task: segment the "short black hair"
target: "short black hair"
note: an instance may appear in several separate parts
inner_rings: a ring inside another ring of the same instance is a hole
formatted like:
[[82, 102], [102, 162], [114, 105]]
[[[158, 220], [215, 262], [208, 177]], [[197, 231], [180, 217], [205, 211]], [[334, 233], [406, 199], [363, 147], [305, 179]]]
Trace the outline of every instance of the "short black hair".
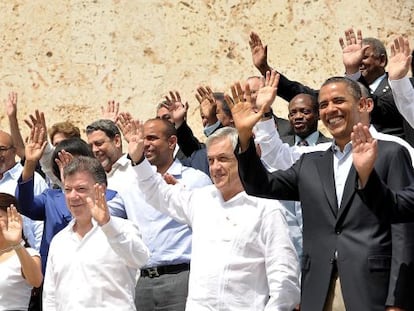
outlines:
[[92, 123], [86, 127], [86, 134], [88, 135], [95, 131], [101, 130], [102, 131], [112, 140], [117, 135], [121, 136], [120, 130], [119, 129], [113, 121], [106, 119], [101, 119]]

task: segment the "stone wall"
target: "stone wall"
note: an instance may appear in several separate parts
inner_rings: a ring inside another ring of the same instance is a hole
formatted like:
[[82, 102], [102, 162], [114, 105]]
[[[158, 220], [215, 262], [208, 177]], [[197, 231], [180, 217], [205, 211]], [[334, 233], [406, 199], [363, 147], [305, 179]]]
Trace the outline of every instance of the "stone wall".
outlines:
[[[5, 99], [10, 90], [18, 91], [19, 97], [18, 118], [22, 120], [36, 109], [44, 110], [49, 125], [57, 121], [70, 120], [83, 129], [89, 123], [100, 116], [100, 107], [110, 99], [120, 101], [122, 110], [132, 112], [137, 118], [144, 119], [154, 116], [155, 106], [169, 90], [178, 90], [190, 105], [189, 122], [199, 137], [203, 137], [195, 95], [196, 86], [208, 84], [218, 91], [228, 91], [231, 83], [257, 73], [252, 64], [248, 41], [249, 31], [256, 30], [268, 46], [270, 63], [289, 77], [317, 88], [327, 76], [343, 74], [338, 38], [347, 27], [361, 28], [364, 36], [378, 37], [388, 45], [397, 34], [406, 34], [414, 46], [414, 0], [362, 0], [358, 1], [340, 0], [196, 0], [175, 1], [163, 0], [72, 0], [43, 1], [8, 0], [0, 2], [1, 63], [0, 96]], [[286, 116], [286, 103], [278, 98], [275, 108], [282, 116]], [[0, 116], [0, 126], [8, 131], [7, 119], [2, 112]], [[25, 136], [28, 132], [22, 121], [21, 126]]]

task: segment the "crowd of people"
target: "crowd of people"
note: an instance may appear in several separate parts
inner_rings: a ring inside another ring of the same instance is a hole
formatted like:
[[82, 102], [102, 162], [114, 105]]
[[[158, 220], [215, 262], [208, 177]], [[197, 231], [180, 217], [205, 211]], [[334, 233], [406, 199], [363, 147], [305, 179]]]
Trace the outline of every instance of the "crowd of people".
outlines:
[[[228, 94], [214, 91], [208, 86], [198, 86], [196, 96], [206, 140], [195, 137], [187, 121], [188, 105], [176, 90], [169, 92], [164, 101], [154, 106], [154, 118], [142, 122], [111, 100], [102, 109], [102, 117], [85, 126], [85, 142], [79, 128], [68, 120], [47, 127], [45, 114], [37, 110], [24, 121], [30, 129], [28, 140], [23, 140], [17, 118], [17, 93], [10, 93], [5, 106], [11, 130], [0, 132], [0, 310], [110, 310], [153, 311], [212, 310], [349, 311], [372, 310], [403, 311], [414, 310], [414, 130], [414, 79], [408, 77], [409, 69], [414, 74], [412, 56], [408, 39], [399, 35], [392, 44], [389, 58], [383, 43], [375, 38], [364, 38], [361, 32], [348, 29], [340, 40], [345, 76], [327, 77], [318, 90], [290, 80], [268, 64], [267, 49], [257, 33], [251, 32], [249, 41], [254, 65], [261, 74], [233, 84]], [[289, 102], [287, 119], [274, 115], [272, 107], [277, 95]], [[317, 127], [320, 119], [329, 135], [324, 135]]]

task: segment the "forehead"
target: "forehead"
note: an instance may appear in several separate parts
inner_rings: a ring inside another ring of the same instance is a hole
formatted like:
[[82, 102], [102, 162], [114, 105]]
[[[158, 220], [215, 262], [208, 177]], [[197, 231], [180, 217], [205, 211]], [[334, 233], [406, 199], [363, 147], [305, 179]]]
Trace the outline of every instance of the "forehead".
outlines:
[[96, 130], [87, 135], [88, 141], [90, 142], [98, 140], [106, 139], [109, 138], [104, 131], [100, 130]]
[[166, 107], [162, 106], [157, 110], [157, 116], [160, 117], [165, 116], [163, 115], [168, 115], [170, 112], [169, 111]]
[[92, 174], [86, 171], [81, 171], [70, 175], [65, 176], [64, 182], [64, 186], [67, 187], [75, 187], [80, 185], [89, 186], [93, 186], [96, 182], [93, 177]]
[[211, 142], [208, 148], [207, 153], [209, 157], [218, 156], [216, 155], [223, 154], [233, 154], [234, 156], [234, 150], [231, 142], [229, 138], [225, 137], [221, 138], [218, 138], [212, 141]]
[[311, 110], [313, 110], [313, 106], [311, 98], [308, 97], [310, 96], [301, 95], [297, 95], [289, 104], [289, 109], [295, 109], [299, 107], [307, 108]]
[[328, 84], [321, 87], [319, 94], [319, 101], [321, 101], [329, 99], [335, 97], [346, 97], [350, 96], [347, 86], [344, 82], [333, 82]]
[[0, 131], [0, 145], [5, 146], [10, 146], [12, 143], [11, 136], [8, 134], [2, 131]]
[[257, 90], [255, 91], [259, 90], [262, 85], [262, 80], [259, 78], [251, 78], [247, 80], [247, 84], [249, 85], [250, 90]]
[[147, 135], [151, 133], [160, 134], [164, 133], [165, 131], [165, 126], [161, 120], [151, 120], [146, 122], [145, 121], [143, 129], [144, 131], [144, 135]]

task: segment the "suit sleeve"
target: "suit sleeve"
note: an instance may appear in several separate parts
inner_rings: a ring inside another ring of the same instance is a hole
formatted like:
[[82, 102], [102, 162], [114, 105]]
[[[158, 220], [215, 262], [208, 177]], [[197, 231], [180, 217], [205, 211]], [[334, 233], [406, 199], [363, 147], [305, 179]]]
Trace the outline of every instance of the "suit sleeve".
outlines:
[[317, 98], [319, 94], [319, 90], [316, 90], [304, 85], [299, 82], [289, 80], [287, 77], [279, 73], [280, 74], [280, 78], [278, 86], [278, 93], [277, 95], [279, 96], [288, 102], [289, 102], [297, 95], [303, 93], [311, 95]]
[[186, 157], [190, 157], [194, 151], [195, 151], [202, 148], [203, 146], [194, 135], [191, 129], [188, 125], [186, 121], [184, 121], [181, 126], [177, 129], [177, 138], [178, 144], [180, 148]]
[[256, 152], [254, 141], [251, 139], [248, 149], [242, 153], [235, 152], [238, 160], [239, 170], [239, 174], [245, 190], [248, 194], [260, 197], [281, 200], [299, 201], [298, 186], [298, 171], [301, 165], [303, 157], [300, 158], [298, 162], [286, 171], [277, 171], [270, 173], [266, 170]]
[[[392, 259], [388, 295], [386, 305], [399, 307], [408, 310], [412, 310], [412, 294], [414, 290], [414, 223], [391, 224], [392, 244]], [[414, 173], [410, 157], [407, 150], [398, 144], [395, 151], [390, 153], [390, 160], [385, 162], [389, 167], [387, 176], [384, 176], [385, 181], [391, 190], [398, 191], [411, 184], [414, 180]]]

